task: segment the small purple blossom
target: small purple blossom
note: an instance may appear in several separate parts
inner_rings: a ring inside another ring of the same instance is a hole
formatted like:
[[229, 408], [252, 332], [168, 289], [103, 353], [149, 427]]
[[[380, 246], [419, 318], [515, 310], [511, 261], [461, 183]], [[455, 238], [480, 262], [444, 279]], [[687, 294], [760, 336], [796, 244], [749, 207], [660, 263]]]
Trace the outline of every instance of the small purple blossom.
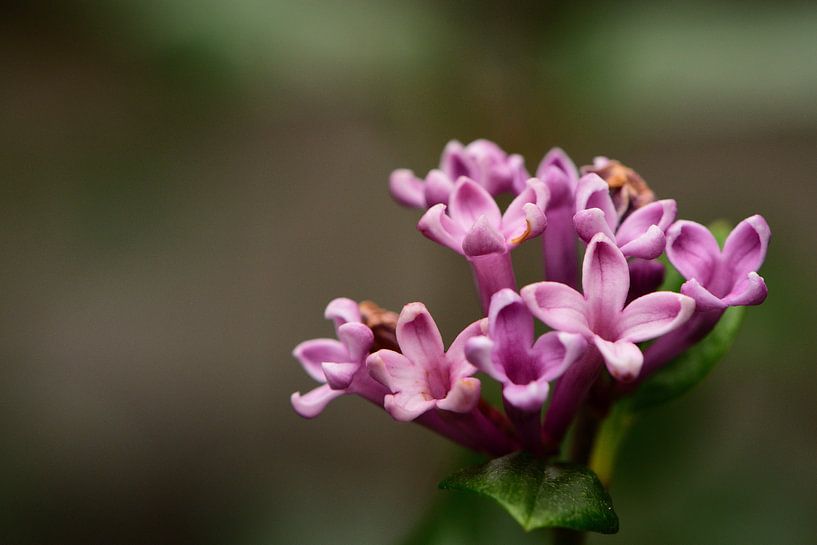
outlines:
[[508, 403], [521, 411], [534, 412], [541, 410], [549, 392], [549, 383], [559, 377], [567, 367], [581, 357], [587, 345], [582, 335], [562, 332], [550, 332], [540, 337], [534, 343], [534, 327], [533, 318], [521, 297], [512, 290], [504, 289], [493, 295], [488, 318], [488, 334], [471, 338], [466, 345], [466, 356], [471, 363], [503, 385], [503, 396]]
[[665, 233], [675, 219], [677, 206], [674, 200], [668, 199], [653, 202], [635, 210], [622, 221], [611, 196], [609, 184], [596, 174], [591, 173], [582, 177], [578, 184], [576, 203], [576, 213], [573, 218], [577, 233], [585, 242], [589, 242], [597, 233], [603, 233], [610, 239], [615, 241], [625, 257], [635, 257], [645, 259], [655, 259], [663, 253], [666, 242]]
[[429, 208], [437, 204], [447, 204], [456, 182], [461, 177], [468, 177], [483, 187], [492, 195], [503, 193], [517, 194], [525, 190], [525, 182], [529, 177], [522, 156], [515, 154], [509, 155], [496, 144], [488, 140], [480, 139], [465, 146], [456, 140], [449, 142], [444, 149], [439, 168], [430, 171], [424, 180], [417, 178], [412, 170], [404, 169], [395, 170], [390, 177], [389, 187], [393, 198], [402, 205], [420, 209]]
[[303, 395], [298, 392], [291, 394], [291, 402], [296, 412], [307, 419], [319, 415], [330, 401], [345, 394], [356, 393], [378, 403], [386, 392], [368, 376], [365, 367], [365, 360], [372, 346], [374, 338], [372, 331], [362, 323], [357, 303], [347, 298], [339, 298], [330, 302], [325, 311], [325, 317], [334, 322], [338, 339], [321, 338], [309, 340], [301, 343], [294, 349], [293, 354], [310, 376], [322, 385]]
[[654, 292], [638, 298], [625, 306], [630, 284], [629, 272], [625, 256], [615, 243], [602, 232], [593, 237], [587, 248], [583, 265], [583, 295], [564, 284], [553, 282], [534, 283], [523, 288], [520, 293], [533, 314], [553, 329], [584, 335], [600, 352], [610, 373], [620, 381], [629, 381], [637, 377], [643, 362], [643, 356], [636, 343], [655, 338], [676, 328], [690, 318], [695, 308], [695, 302], [687, 296], [670, 292]]
[[543, 181], [550, 193], [546, 213], [549, 227], [542, 237], [545, 272], [547, 280], [562, 282], [574, 288], [577, 284], [578, 278], [577, 238], [573, 223], [578, 176], [578, 172], [575, 165], [568, 155], [560, 148], [553, 148], [548, 152], [540, 163], [537, 170], [537, 178]]
[[673, 224], [668, 233], [667, 255], [670, 261], [687, 281], [681, 288], [681, 292], [693, 298], [701, 310], [721, 310], [731, 306], [757, 305], [765, 300], [767, 293], [765, 281], [757, 272], [764, 260], [770, 236], [770, 229], [765, 219], [758, 214], [741, 221], [728, 236], [721, 251], [715, 238], [707, 228], [695, 222], [682, 220]]
[[399, 316], [396, 331], [397, 340], [402, 353], [386, 349], [379, 350], [368, 357], [366, 364], [372, 377], [391, 392], [385, 396], [384, 405], [387, 411], [397, 420], [409, 421], [434, 408], [460, 413], [467, 413], [474, 409], [480, 397], [480, 381], [472, 376], [477, 370], [465, 359], [464, 351], [466, 340], [481, 333], [479, 321], [471, 324], [456, 339], [446, 353], [440, 332], [425, 306], [421, 303], [412, 303], [405, 306]]
[[486, 189], [469, 178], [462, 177], [458, 181], [453, 191], [448, 205], [438, 204], [431, 207], [419, 221], [418, 228], [426, 237], [466, 257], [473, 267], [483, 307], [486, 312], [492, 295], [501, 288], [516, 288], [509, 252], [527, 239], [540, 235], [545, 229], [547, 223], [545, 212], [549, 196], [547, 188], [542, 182], [534, 178], [528, 180], [525, 188], [511, 203], [503, 215], [495, 200]]

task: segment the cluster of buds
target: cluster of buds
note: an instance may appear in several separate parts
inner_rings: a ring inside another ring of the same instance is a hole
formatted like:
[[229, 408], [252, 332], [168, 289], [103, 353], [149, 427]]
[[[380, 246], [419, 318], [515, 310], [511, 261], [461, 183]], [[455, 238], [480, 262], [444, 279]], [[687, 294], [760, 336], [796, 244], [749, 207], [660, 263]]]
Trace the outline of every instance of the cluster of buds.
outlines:
[[[360, 396], [389, 412], [396, 420], [417, 422], [466, 447], [495, 456], [523, 449], [543, 455], [557, 450], [567, 430], [591, 393], [611, 396], [643, 380], [705, 337], [729, 306], [758, 305], [766, 298], [766, 283], [757, 272], [765, 257], [771, 230], [759, 214], [743, 220], [732, 231], [721, 248], [709, 229], [695, 222], [676, 219], [677, 207], [673, 199], [658, 200], [636, 171], [601, 156], [580, 171], [560, 148], [549, 151], [531, 177], [521, 156], [507, 154], [494, 143], [480, 139], [465, 146], [455, 141], [446, 146], [439, 166], [422, 179], [407, 169], [396, 170], [390, 178], [390, 190], [397, 203], [424, 210], [416, 228], [425, 236], [463, 256], [472, 267], [483, 315], [463, 329], [447, 348], [430, 312], [421, 302], [408, 303], [398, 315], [368, 303], [336, 298], [326, 308], [326, 318], [334, 322], [337, 339], [315, 339], [299, 344], [293, 352], [308, 374], [323, 385], [304, 395], [292, 394], [292, 405], [302, 417], [316, 417], [332, 399], [347, 394]], [[545, 280], [522, 287], [517, 286], [510, 254], [515, 247], [541, 237]], [[478, 372], [502, 385], [503, 411], [483, 400]], [[658, 291], [665, 277], [663, 254], [686, 280], [679, 292]], [[507, 193], [514, 197], [503, 212], [494, 198]], [[535, 318], [551, 330], [536, 338]]]

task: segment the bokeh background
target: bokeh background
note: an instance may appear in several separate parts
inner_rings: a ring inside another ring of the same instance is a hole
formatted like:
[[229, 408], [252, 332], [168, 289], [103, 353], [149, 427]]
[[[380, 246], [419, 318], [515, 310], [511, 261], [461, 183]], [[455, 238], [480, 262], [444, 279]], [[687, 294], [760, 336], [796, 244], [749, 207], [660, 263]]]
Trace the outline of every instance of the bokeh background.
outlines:
[[[775, 233], [763, 273], [771, 289], [767, 304], [750, 311], [735, 349], [697, 390], [641, 419], [623, 450], [613, 493], [623, 530], [615, 537], [593, 537], [594, 544], [811, 544], [817, 542], [817, 370], [815, 366], [817, 109], [817, 4], [810, 2], [537, 2], [533, 3], [348, 1], [70, 1], [5, 3], [0, 21], [0, 230], [3, 296], [0, 305], [0, 544], [400, 544], [444, 494], [434, 484], [456, 465], [460, 451], [422, 429], [399, 424], [357, 399], [339, 399], [317, 420], [302, 421], [289, 409], [289, 393], [313, 387], [289, 352], [300, 340], [331, 334], [322, 309], [332, 297], [370, 298], [396, 310], [408, 301], [426, 301], [449, 339], [479, 312], [464, 260], [415, 233], [416, 212], [400, 209], [389, 198], [385, 181], [394, 167], [430, 170], [447, 140], [486, 137], [526, 156], [532, 169], [550, 146], [562, 145], [580, 165], [603, 153], [635, 167], [659, 195], [677, 198], [682, 216], [704, 222], [763, 212]], [[473, 512], [479, 535], [451, 543], [545, 543], [545, 535], [525, 536], [489, 503], [476, 503]], [[536, 252], [519, 253], [522, 281], [538, 276]]]

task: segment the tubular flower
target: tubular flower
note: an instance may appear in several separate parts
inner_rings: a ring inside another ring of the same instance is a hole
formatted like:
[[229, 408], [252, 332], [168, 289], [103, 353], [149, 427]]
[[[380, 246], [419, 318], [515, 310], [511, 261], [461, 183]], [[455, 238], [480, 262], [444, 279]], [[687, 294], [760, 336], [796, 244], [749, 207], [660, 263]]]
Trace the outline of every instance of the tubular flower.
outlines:
[[444, 149], [439, 168], [430, 171], [424, 180], [417, 178], [411, 169], [398, 169], [392, 173], [389, 184], [392, 197], [402, 205], [420, 209], [429, 208], [437, 204], [447, 204], [451, 193], [454, 189], [456, 180], [463, 176], [470, 178], [482, 186], [492, 195], [503, 193], [521, 193], [525, 188], [525, 182], [529, 177], [522, 157], [516, 154], [508, 155], [497, 144], [481, 138], [465, 146], [456, 140], [449, 142]]
[[469, 178], [463, 177], [458, 180], [448, 205], [438, 204], [430, 208], [419, 221], [418, 228], [426, 237], [465, 256], [473, 266], [483, 308], [487, 312], [491, 295], [502, 288], [515, 288], [515, 279], [509, 255], [509, 251], [528, 239], [538, 236], [545, 230], [546, 224], [545, 210], [549, 196], [546, 186], [535, 178], [528, 180], [526, 187], [511, 203], [503, 215], [492, 195], [481, 186]]
[[668, 231], [667, 255], [670, 261], [687, 280], [681, 288], [681, 292], [693, 298], [701, 310], [722, 310], [731, 306], [757, 305], [765, 300], [767, 293], [765, 281], [757, 272], [764, 260], [770, 236], [770, 229], [765, 219], [758, 214], [741, 221], [728, 236], [721, 251], [716, 240], [709, 230], [697, 223], [690, 221], [677, 221]]
[[411, 303], [404, 307], [398, 320], [396, 334], [401, 353], [386, 349], [382, 349], [370, 355], [366, 362], [370, 375], [389, 390], [384, 402], [386, 410], [397, 420], [410, 421], [434, 408], [457, 413], [468, 413], [476, 407], [480, 397], [480, 381], [472, 376], [477, 370], [465, 359], [464, 351], [466, 340], [481, 333], [480, 323], [476, 322], [467, 327], [455, 340], [445, 353], [441, 335], [432, 317], [422, 303]]
[[503, 397], [507, 403], [520, 410], [527, 412], [539, 412], [548, 396], [549, 383], [559, 377], [565, 369], [581, 357], [586, 347], [586, 342], [581, 335], [562, 332], [550, 332], [540, 337], [534, 343], [534, 329], [533, 318], [521, 297], [512, 290], [504, 289], [493, 295], [488, 320], [488, 336], [476, 336], [466, 343], [466, 356], [472, 364], [503, 385]]
[[549, 227], [543, 236], [543, 254], [547, 280], [562, 282], [574, 288], [578, 284], [577, 239], [572, 219], [575, 212], [575, 203], [578, 174], [575, 164], [561, 148], [553, 148], [544, 157], [537, 169], [537, 177], [544, 182], [549, 191], [550, 195], [546, 211]]
[[625, 306], [630, 283], [629, 272], [625, 256], [615, 243], [602, 232], [593, 237], [587, 248], [583, 264], [583, 295], [561, 283], [543, 282], [531, 284], [522, 289], [521, 294], [533, 314], [553, 329], [584, 335], [600, 352], [611, 375], [622, 381], [633, 380], [638, 374], [643, 362], [643, 355], [636, 343], [655, 338], [673, 330], [689, 319], [695, 308], [695, 302], [687, 296], [670, 292], [654, 292], [638, 298]]
[[365, 361], [374, 340], [373, 332], [362, 323], [357, 303], [347, 298], [339, 298], [330, 302], [325, 311], [325, 317], [333, 321], [338, 339], [320, 338], [299, 343], [292, 353], [310, 376], [322, 385], [303, 395], [298, 392], [291, 394], [291, 402], [296, 412], [307, 419], [319, 415], [330, 401], [345, 394], [356, 393], [376, 403], [381, 403], [386, 391], [369, 377], [365, 368]]
[[591, 173], [582, 177], [578, 184], [576, 203], [576, 213], [573, 218], [577, 234], [587, 243], [598, 233], [603, 233], [610, 239], [615, 240], [625, 257], [635, 257], [645, 259], [655, 259], [663, 253], [666, 243], [665, 233], [675, 219], [677, 207], [674, 200], [668, 199], [652, 202], [633, 211], [622, 221], [611, 197], [609, 184], [596, 174]]

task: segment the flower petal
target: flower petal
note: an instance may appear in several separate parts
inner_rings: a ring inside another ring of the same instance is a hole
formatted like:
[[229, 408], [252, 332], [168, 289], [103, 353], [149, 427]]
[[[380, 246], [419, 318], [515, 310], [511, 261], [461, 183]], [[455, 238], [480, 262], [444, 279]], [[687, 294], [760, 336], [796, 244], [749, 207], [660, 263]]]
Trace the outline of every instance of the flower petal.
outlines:
[[535, 380], [523, 385], [520, 385], [508, 382], [504, 384], [502, 392], [505, 400], [512, 406], [521, 411], [531, 413], [540, 411], [548, 395], [550, 387], [546, 380]]
[[594, 343], [599, 350], [603, 357], [608, 370], [613, 377], [623, 382], [628, 382], [634, 380], [638, 375], [641, 369], [643, 362], [643, 355], [638, 347], [634, 344], [630, 342], [621, 340], [614, 342], [607, 341], [598, 336], [594, 336]]
[[439, 204], [447, 204], [454, 187], [454, 181], [441, 171], [436, 169], [429, 172], [426, 178], [424, 202], [426, 207], [430, 207]]
[[526, 187], [526, 182], [530, 177], [525, 164], [524, 158], [518, 154], [513, 154], [508, 157], [507, 163], [512, 173], [513, 177], [511, 185], [511, 190], [517, 194], [521, 193]]
[[588, 335], [590, 334], [589, 326], [586, 317], [586, 303], [584, 298], [581, 294], [564, 284], [556, 282], [539, 282], [524, 287], [521, 291], [521, 296], [531, 313], [553, 329]]
[[676, 222], [668, 229], [666, 249], [669, 260], [685, 279], [695, 278], [703, 285], [707, 284], [714, 273], [720, 260], [720, 250], [714, 237], [706, 227], [691, 221], [681, 220]]
[[481, 391], [480, 381], [472, 377], [464, 377], [457, 380], [453, 384], [446, 397], [436, 402], [437, 408], [458, 413], [465, 413], [469, 412], [475, 408], [479, 400]]
[[484, 335], [487, 331], [487, 319], [480, 319], [467, 326], [455, 339], [451, 344], [446, 354], [446, 359], [449, 363], [450, 373], [452, 377], [458, 378], [473, 375], [476, 371], [473, 365], [469, 363], [466, 357], [466, 346], [470, 339], [474, 337]]
[[613, 241], [603, 234], [599, 233], [593, 237], [587, 247], [583, 264], [583, 290], [590, 318], [591, 327], [596, 331], [600, 328], [608, 328], [618, 320], [618, 315], [624, 306], [629, 288], [629, 271], [625, 257]]
[[690, 297], [696, 301], [696, 309], [700, 311], [717, 310], [722, 310], [728, 307], [721, 299], [717, 297], [699, 283], [697, 279], [693, 278], [685, 282], [680, 289], [681, 293]]
[[362, 323], [351, 322], [341, 325], [338, 329], [338, 337], [346, 349], [349, 356], [349, 361], [356, 362], [362, 362], [372, 347], [374, 340], [374, 335], [370, 328]]
[[615, 236], [606, 219], [603, 211], [598, 208], [591, 208], [589, 209], [581, 210], [573, 216], [573, 220], [578, 236], [587, 243], [598, 233], [602, 233], [611, 239]]
[[619, 325], [620, 329], [619, 338], [625, 340], [636, 343], [655, 338], [664, 334], [676, 328], [688, 320], [695, 310], [695, 301], [687, 296], [667, 291], [651, 293], [638, 298], [631, 302], [622, 312]]
[[458, 140], [451, 140], [445, 147], [442, 154], [440, 166], [441, 170], [449, 176], [452, 180], [456, 180], [463, 176], [473, 177], [477, 175], [477, 166], [474, 160], [466, 155], [464, 146]]
[[620, 246], [620, 248], [625, 257], [631, 257], [645, 259], [653, 259], [657, 258], [664, 252], [666, 244], [666, 238], [663, 231], [656, 225], [650, 225], [646, 232], [624, 244]]
[[591, 173], [584, 176], [579, 180], [576, 192], [576, 211], [594, 208], [600, 209], [604, 214], [605, 219], [611, 230], [615, 230], [618, 225], [618, 216], [610, 194], [610, 190], [607, 182], [595, 173]]
[[293, 351], [293, 356], [300, 362], [307, 373], [314, 379], [319, 382], [326, 382], [321, 366], [324, 361], [337, 362], [344, 362], [350, 359], [345, 347], [342, 343], [334, 339], [312, 339], [298, 344]]
[[740, 281], [729, 295], [722, 299], [723, 303], [729, 306], [745, 306], [761, 304], [765, 299], [767, 295], [767, 288], [764, 279], [755, 272], [749, 272], [744, 280]]
[[507, 248], [505, 239], [490, 222], [485, 215], [479, 217], [470, 229], [462, 242], [462, 252], [469, 257], [473, 257], [506, 252]]
[[355, 374], [361, 367], [361, 363], [346, 363], [325, 362], [321, 365], [328, 385], [335, 390], [345, 390], [351, 384]]
[[404, 306], [399, 316], [396, 331], [396, 335], [401, 352], [416, 365], [428, 369], [439, 364], [444, 355], [444, 347], [441, 335], [437, 326], [427, 309], [422, 303], [411, 303]]
[[533, 348], [533, 353], [539, 367], [539, 377], [548, 381], [554, 380], [563, 374], [565, 370], [582, 357], [586, 351], [587, 343], [582, 335], [572, 333], [552, 331], [541, 336], [536, 342]]
[[532, 316], [521, 297], [515, 291], [506, 288], [495, 293], [492, 297], [488, 316], [489, 324], [489, 335], [494, 342], [494, 359], [501, 364], [508, 375], [513, 376], [517, 374], [508, 366], [530, 365], [530, 350], [532, 346], [534, 337], [534, 325]]
[[352, 299], [346, 298], [336, 298], [327, 305], [324, 315], [325, 318], [334, 322], [336, 329], [345, 323], [352, 322], [361, 322], [361, 316], [358, 303]]
[[403, 355], [392, 350], [382, 349], [368, 356], [366, 364], [369, 375], [376, 381], [384, 386], [392, 393], [400, 391], [422, 391], [425, 387], [426, 373], [422, 368], [416, 365]]
[[445, 213], [447, 205], [437, 204], [428, 209], [419, 221], [417, 227], [420, 232], [428, 238], [461, 254], [463, 253], [462, 244], [466, 232]]
[[546, 225], [545, 211], [548, 203], [549, 193], [545, 184], [538, 179], [532, 178], [527, 181], [527, 184], [517, 197], [510, 204], [503, 215], [501, 225], [503, 234], [508, 241], [525, 236], [522, 240], [538, 236], [544, 229]]
[[469, 178], [463, 177], [457, 181], [449, 202], [448, 214], [463, 230], [468, 231], [481, 216], [485, 216], [491, 224], [497, 228], [501, 225], [501, 213], [494, 199], [487, 190]]
[[414, 175], [413, 171], [406, 169], [399, 169], [392, 172], [389, 181], [389, 189], [392, 196], [399, 204], [408, 207], [421, 209], [426, 207], [426, 201], [423, 182]]
[[503, 382], [508, 380], [504, 371], [500, 365], [496, 365], [492, 357], [492, 353], [494, 346], [493, 340], [486, 336], [477, 336], [468, 340], [465, 346], [465, 354], [468, 361], [481, 371], [498, 381]]
[[754, 215], [740, 222], [732, 231], [725, 241], [723, 252], [723, 261], [733, 273], [736, 280], [744, 278], [750, 272], [756, 272], [764, 262], [770, 236], [770, 229], [765, 219], [759, 215]]
[[301, 416], [305, 418], [313, 418], [320, 414], [330, 401], [345, 394], [342, 390], [334, 390], [325, 384], [314, 389], [303, 395], [298, 392], [292, 394], [290, 400], [295, 411]]
[[675, 201], [671, 199], [665, 199], [654, 202], [635, 210], [622, 222], [617, 231], [616, 237], [616, 241], [621, 247], [645, 234], [650, 227], [654, 225], [660, 229], [662, 233], [666, 231], [675, 220], [677, 212], [677, 205]]
[[412, 393], [389, 394], [384, 397], [384, 407], [395, 420], [402, 421], [411, 421], [431, 409], [436, 405], [437, 401], [433, 399], [427, 399], [420, 395]]
[[544, 179], [542, 175], [550, 168], [555, 168], [564, 174], [564, 179], [567, 183], [568, 192], [572, 195], [575, 188], [576, 181], [578, 180], [578, 171], [574, 163], [570, 158], [565, 151], [557, 147], [555, 147], [547, 152], [537, 169], [537, 178]]

